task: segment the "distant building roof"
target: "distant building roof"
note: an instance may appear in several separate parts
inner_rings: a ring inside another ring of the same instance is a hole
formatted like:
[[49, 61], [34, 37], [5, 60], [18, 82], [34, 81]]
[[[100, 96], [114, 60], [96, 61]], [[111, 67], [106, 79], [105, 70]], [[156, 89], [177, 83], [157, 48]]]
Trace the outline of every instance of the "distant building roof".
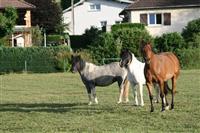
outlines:
[[14, 7], [18, 9], [31, 9], [35, 8], [35, 6], [27, 2], [20, 0], [21, 1], [17, 0], [0, 0], [0, 9], [3, 9], [7, 7]]
[[127, 10], [136, 10], [153, 9], [157, 9], [170, 8], [174, 8], [191, 7], [200, 7], [200, 0], [138, 0], [136, 1], [134, 2], [136, 3], [131, 4], [126, 8], [124, 9]]
[[[114, 1], [123, 3], [127, 3], [130, 4], [134, 2], [136, 0], [107, 0], [110, 1]], [[88, 0], [81, 0], [75, 4], [74, 3], [74, 7], [75, 7], [82, 4], [86, 1]], [[67, 12], [71, 10], [71, 5], [70, 7], [64, 10], [63, 9], [63, 13]]]

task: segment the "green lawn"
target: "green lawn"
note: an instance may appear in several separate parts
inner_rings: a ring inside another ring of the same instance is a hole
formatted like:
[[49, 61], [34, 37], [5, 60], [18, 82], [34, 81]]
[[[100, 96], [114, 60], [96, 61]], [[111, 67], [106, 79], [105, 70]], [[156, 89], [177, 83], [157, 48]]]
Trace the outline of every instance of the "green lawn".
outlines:
[[[99, 104], [90, 106], [87, 105], [88, 99], [85, 88], [82, 83], [78, 74], [65, 73], [43, 74], [16, 74], [0, 75], [0, 133], [14, 132], [19, 133], [54, 133], [65, 132], [108, 133], [112, 132], [115, 133], [152, 132], [200, 132], [200, 70], [182, 70], [177, 85], [177, 93], [175, 99], [175, 110], [171, 111], [160, 112], [161, 108], [161, 104], [154, 104], [155, 108], [154, 112], [150, 114], [150, 104], [146, 88], [144, 88], [144, 97], [145, 107], [139, 107], [133, 106], [133, 98], [131, 93], [129, 94], [130, 98], [130, 103], [126, 104], [117, 105], [118, 93], [118, 88], [116, 83], [111, 86], [102, 88], [97, 86], [97, 95], [99, 100]], [[171, 101], [171, 95], [169, 95], [169, 101]]]

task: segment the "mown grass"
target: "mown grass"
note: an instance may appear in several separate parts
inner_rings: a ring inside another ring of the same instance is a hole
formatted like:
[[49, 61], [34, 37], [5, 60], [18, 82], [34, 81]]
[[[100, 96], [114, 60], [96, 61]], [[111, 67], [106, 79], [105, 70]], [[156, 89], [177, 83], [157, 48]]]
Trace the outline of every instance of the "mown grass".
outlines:
[[[118, 89], [117, 84], [107, 87], [97, 87], [97, 95], [99, 99], [99, 104], [90, 106], [87, 105], [88, 100], [85, 88], [82, 83], [78, 74], [65, 73], [45, 74], [18, 74], [0, 75], [0, 133], [7, 133], [11, 132], [20, 133], [55, 133], [66, 132], [109, 133], [111, 132], [116, 133], [151, 132], [200, 132], [200, 70], [182, 70], [177, 85], [177, 93], [175, 99], [175, 111], [170, 111], [160, 112], [161, 108], [161, 104], [154, 104], [156, 112], [150, 113], [150, 106], [146, 88], [144, 88], [144, 97], [145, 107], [139, 107], [133, 106], [133, 100], [131, 92], [130, 95], [130, 103], [118, 105], [116, 104], [118, 97]], [[170, 94], [168, 99], [172, 100]]]

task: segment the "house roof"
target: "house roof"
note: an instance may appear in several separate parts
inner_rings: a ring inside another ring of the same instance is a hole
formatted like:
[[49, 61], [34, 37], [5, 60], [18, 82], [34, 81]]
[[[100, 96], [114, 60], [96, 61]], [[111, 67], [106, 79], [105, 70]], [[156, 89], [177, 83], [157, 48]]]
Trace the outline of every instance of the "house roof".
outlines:
[[127, 10], [139, 10], [152, 9], [156, 9], [171, 8], [175, 8], [192, 7], [200, 7], [200, 0], [138, 0], [136, 1], [134, 2], [136, 3], [131, 4], [126, 8], [124, 9]]
[[18, 9], [31, 9], [35, 8], [35, 6], [27, 2], [20, 0], [21, 1], [17, 0], [0, 0], [0, 9], [3, 9], [7, 7], [14, 7]]
[[[107, 0], [110, 1], [114, 1], [123, 3], [127, 3], [130, 4], [134, 2], [136, 0]], [[74, 7], [78, 6], [82, 4], [86, 1], [88, 0], [80, 0], [78, 3], [74, 4]], [[63, 13], [64, 13], [71, 10], [72, 7], [70, 7], [64, 10], [63, 9]]]

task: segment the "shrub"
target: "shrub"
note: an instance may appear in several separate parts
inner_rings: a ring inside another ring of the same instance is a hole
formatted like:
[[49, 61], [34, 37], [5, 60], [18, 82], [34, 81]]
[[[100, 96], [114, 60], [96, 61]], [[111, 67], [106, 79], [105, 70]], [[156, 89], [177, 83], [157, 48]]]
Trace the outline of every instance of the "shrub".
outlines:
[[[93, 43], [90, 47], [91, 52], [94, 58], [95, 59], [100, 63], [102, 63], [102, 59], [105, 58], [115, 58], [119, 57], [119, 51], [117, 45], [115, 43], [115, 39], [114, 39], [112, 34], [110, 33], [104, 33], [100, 35]], [[105, 63], [110, 63], [108, 62], [107, 62]]]
[[122, 23], [120, 24], [116, 24], [111, 27], [111, 31], [113, 32], [117, 32], [115, 31], [123, 29], [125, 28], [129, 29], [133, 29], [137, 28], [143, 30], [145, 30], [145, 25], [140, 23]]
[[35, 46], [42, 46], [43, 38], [42, 32], [40, 28], [38, 27], [40, 26], [36, 26], [31, 28], [32, 40], [32, 44]]
[[183, 30], [182, 35], [184, 38], [186, 42], [193, 42], [193, 37], [195, 34], [199, 34], [200, 32], [200, 18], [198, 19], [197, 19], [190, 21], [187, 25]]
[[86, 29], [84, 34], [83, 35], [84, 40], [85, 44], [85, 48], [88, 48], [91, 44], [92, 46], [93, 41], [103, 32], [97, 28], [92, 26], [90, 29]]
[[10, 34], [13, 30], [13, 28], [16, 22], [17, 16], [17, 12], [15, 8], [9, 7], [8, 8], [7, 7], [3, 13], [0, 13], [0, 38], [5, 37], [5, 36]]
[[56, 46], [64, 44], [64, 37], [61, 35], [56, 34], [54, 35], [48, 35], [47, 38], [47, 45], [52, 46]]
[[168, 51], [175, 52], [179, 49], [185, 48], [185, 43], [183, 38], [179, 33], [175, 32], [174, 33], [170, 33], [164, 34], [160, 37], [156, 37], [154, 41], [156, 50], [159, 52], [164, 52]]
[[56, 61], [55, 64], [56, 62], [56, 67], [58, 70], [65, 71], [69, 71], [71, 67], [71, 61], [70, 63], [71, 57], [71, 53], [68, 51], [60, 51], [62, 52], [58, 52], [55, 57]]
[[177, 51], [177, 54], [180, 61], [181, 67], [184, 69], [200, 69], [200, 49], [193, 49], [189, 48], [191, 49], [182, 49]]
[[70, 36], [70, 40], [72, 49], [75, 50], [79, 49], [80, 48], [86, 48], [86, 46], [84, 38], [82, 35], [72, 35], [74, 36]]
[[48, 48], [40, 47], [31, 47], [29, 48], [1, 48], [0, 51], [0, 61], [1, 59], [0, 66], [0, 72], [21, 72], [25, 70], [32, 72], [54, 72], [58, 71], [57, 67], [56, 60], [55, 56], [60, 52], [67, 51], [69, 52], [71, 50], [67, 47], [46, 47]]
[[112, 32], [113, 34], [114, 40], [120, 39], [119, 40], [121, 41], [122, 45], [123, 48], [127, 48], [131, 50], [136, 56], [141, 56], [140, 51], [140, 43], [142, 40], [150, 42], [153, 42], [153, 39], [147, 31], [148, 30], [144, 30], [136, 28], [135, 29], [123, 28], [125, 29], [120, 29], [114, 32]]

